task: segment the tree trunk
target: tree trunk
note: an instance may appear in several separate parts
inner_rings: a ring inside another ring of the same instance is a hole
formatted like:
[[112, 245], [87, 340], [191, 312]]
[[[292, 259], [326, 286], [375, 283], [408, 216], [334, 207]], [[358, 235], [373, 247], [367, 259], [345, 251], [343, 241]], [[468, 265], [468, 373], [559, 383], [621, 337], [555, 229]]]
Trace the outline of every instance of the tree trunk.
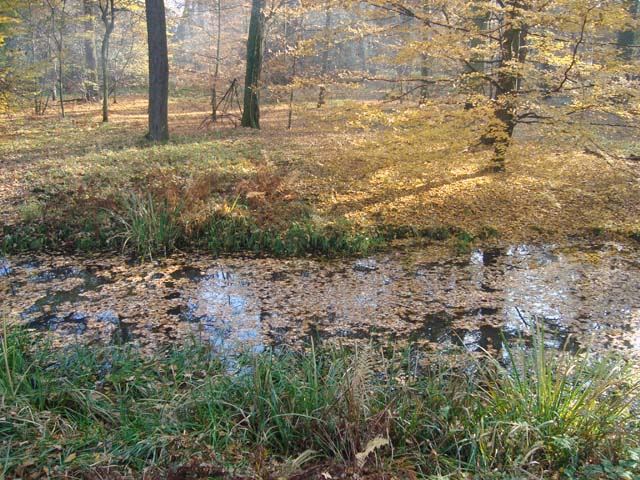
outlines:
[[104, 123], [108, 122], [108, 99], [109, 95], [108, 84], [108, 59], [109, 39], [109, 35], [106, 31], [103, 40], [101, 50], [101, 59], [102, 81], [102, 120]]
[[65, 119], [64, 98], [64, 92], [63, 87], [64, 89], [63, 78], [63, 61], [62, 57], [63, 53], [62, 47], [62, 43], [60, 43], [60, 47], [58, 53], [59, 58], [58, 59], [58, 89], [61, 117]]
[[[632, 29], [627, 30], [623, 30], [619, 32], [617, 42], [620, 49], [620, 58], [627, 61], [631, 60], [633, 56], [633, 48], [631, 46], [635, 44], [636, 32]], [[638, 9], [638, 0], [624, 0], [624, 7], [633, 19], [637, 19]]]
[[51, 39], [56, 46], [57, 62], [57, 66], [54, 61], [54, 71], [57, 75], [53, 88], [53, 98], [55, 99], [55, 92], [57, 87], [60, 103], [60, 115], [64, 119], [64, 61], [63, 57], [64, 53], [64, 40], [66, 17], [65, 10], [67, 6], [67, 0], [62, 0], [59, 5], [46, 0], [46, 4], [49, 8], [51, 14], [50, 18], [51, 24]]
[[114, 105], [117, 104], [117, 90], [119, 78], [117, 75], [117, 65], [118, 64], [114, 65], [114, 69], [113, 84], [111, 88], [112, 92], [112, 102]]
[[[292, 61], [290, 87], [288, 111], [287, 130], [292, 130], [293, 112], [294, 92], [297, 72], [298, 70], [298, 48], [300, 40], [300, 33], [302, 30], [302, 21], [300, 18], [292, 20], [287, 16], [285, 23], [285, 51], [288, 51], [290, 46], [289, 40], [290, 36], [293, 36], [294, 42], [292, 54]], [[294, 7], [298, 6], [297, 1]]]
[[495, 84], [496, 90], [496, 108], [494, 112], [494, 121], [483, 140], [487, 144], [493, 145], [494, 149], [493, 161], [495, 170], [500, 171], [504, 170], [506, 153], [511, 143], [512, 136], [517, 123], [516, 109], [518, 92], [522, 78], [516, 66], [525, 62], [527, 53], [526, 44], [528, 30], [516, 13], [518, 9], [522, 8], [521, 2], [509, 2], [509, 9], [505, 14], [505, 19], [503, 31], [500, 41], [500, 60]]
[[[429, 55], [424, 51], [420, 56], [420, 72], [422, 79], [422, 84], [420, 88], [420, 94], [418, 102], [419, 105], [425, 105], [429, 96], [429, 91], [428, 78], [430, 73], [429, 66]], [[423, 10], [426, 18], [430, 18], [432, 13], [430, 2], [424, 1]], [[428, 43], [430, 32], [430, 30], [422, 31], [422, 40]]]
[[54, 70], [57, 74], [55, 85], [53, 89], [55, 99], [55, 90], [58, 89], [58, 95], [61, 117], [65, 119], [64, 100], [64, 71], [63, 64], [65, 15], [66, 0], [63, 0], [59, 12], [60, 19], [56, 21], [56, 6], [50, 3], [47, 3], [51, 12], [51, 20], [52, 36], [56, 47], [57, 59], [57, 70], [54, 63]]
[[363, 73], [367, 71], [367, 50], [366, 39], [363, 35], [358, 41], [357, 51], [360, 62], [360, 68]]
[[246, 72], [245, 77], [244, 108], [240, 126], [260, 129], [259, 121], [260, 117], [259, 106], [259, 84], [262, 66], [263, 55], [264, 33], [265, 20], [264, 13], [264, 0], [252, 0], [252, 5], [247, 46]]
[[53, 67], [53, 75], [51, 79], [51, 97], [53, 102], [56, 102], [58, 97], [57, 77], [58, 73], [57, 64], [54, 60]]
[[[473, 5], [472, 3], [471, 11], [473, 15], [472, 20], [474, 28], [479, 32], [485, 32], [489, 26], [488, 23], [491, 17], [490, 12], [481, 9], [480, 5]], [[483, 58], [476, 53], [472, 53], [469, 61], [466, 67], [466, 71], [470, 73], [485, 73], [485, 62]], [[477, 35], [469, 41], [469, 48], [472, 50], [481, 46], [484, 42], [481, 36]]]
[[421, 70], [422, 84], [420, 90], [419, 105], [423, 105], [426, 104], [429, 96], [429, 91], [427, 79], [429, 75], [428, 58], [426, 54], [422, 54], [421, 57]]
[[91, 0], [83, 0], [83, 13], [85, 17], [84, 22], [84, 38], [83, 45], [85, 61], [85, 88], [87, 100], [94, 100], [98, 94], [97, 89], [97, 68], [95, 52], [95, 33], [93, 19], [93, 10]]
[[114, 0], [106, 0], [105, 4], [99, 1], [99, 5], [101, 12], [101, 18], [105, 28], [101, 49], [101, 61], [102, 79], [103, 83], [102, 94], [103, 100], [102, 104], [103, 122], [108, 122], [108, 100], [109, 96], [108, 77], [108, 69], [109, 47], [110, 36], [114, 29], [115, 17]]
[[53, 102], [56, 102], [58, 98], [58, 72], [57, 59], [54, 57], [51, 63], [51, 67], [48, 69], [46, 81], [47, 87], [51, 92], [51, 97]]
[[323, 76], [327, 74], [329, 70], [329, 65], [330, 41], [330, 34], [332, 19], [329, 1], [325, 1], [325, 24], [323, 34], [324, 38], [322, 56], [321, 73]]
[[214, 61], [215, 62], [213, 80], [211, 102], [212, 111], [211, 118], [216, 123], [218, 114], [217, 109], [217, 84], [219, 77], [219, 70], [221, 58], [221, 1], [223, 0], [216, 0], [215, 6], [216, 14], [216, 32], [215, 36], [216, 50]]
[[148, 109], [149, 123], [148, 139], [155, 141], [167, 141], [169, 136], [168, 127], [168, 83], [169, 73], [166, 28], [165, 8], [163, 0], [145, 0], [148, 40], [149, 64], [149, 105]]
[[177, 42], [182, 42], [188, 38], [191, 33], [191, 29], [190, 25], [193, 20], [193, 6], [191, 0], [185, 0], [183, 8], [181, 17], [176, 28], [174, 37]]
[[294, 95], [294, 90], [296, 71], [297, 61], [297, 57], [294, 53], [292, 64], [292, 78], [290, 92], [289, 102], [288, 109], [288, 113], [287, 130], [291, 130], [292, 126], [293, 107]]

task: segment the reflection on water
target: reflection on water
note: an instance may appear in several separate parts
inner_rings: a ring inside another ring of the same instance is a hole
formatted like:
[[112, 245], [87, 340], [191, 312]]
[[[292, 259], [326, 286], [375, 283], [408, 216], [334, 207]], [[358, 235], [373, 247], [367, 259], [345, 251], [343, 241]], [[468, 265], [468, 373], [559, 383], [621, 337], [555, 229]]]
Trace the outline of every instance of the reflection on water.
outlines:
[[12, 269], [10, 263], [7, 259], [0, 258], [0, 277], [5, 277], [12, 273]]
[[132, 265], [119, 258], [100, 258], [82, 262], [72, 258], [44, 257], [35, 261], [22, 259], [0, 260], [0, 288], [3, 296], [2, 313], [21, 320], [34, 329], [53, 332], [52, 337], [62, 342], [96, 339], [107, 342], [134, 342], [153, 345], [158, 342], [179, 341], [191, 335], [202, 337], [221, 349], [242, 345], [258, 350], [266, 345], [301, 344], [313, 337], [320, 339], [337, 338], [347, 342], [370, 338], [395, 344], [406, 342], [429, 348], [465, 345], [468, 349], [500, 349], [503, 343], [524, 334], [533, 320], [544, 322], [550, 346], [560, 348], [569, 341], [569, 348], [592, 343], [597, 347], [640, 351], [640, 265], [637, 248], [614, 244], [562, 247], [524, 245], [475, 251], [463, 258], [432, 260], [425, 251], [395, 252], [359, 260], [316, 261], [307, 259], [286, 260], [243, 258], [174, 257], [160, 262]]

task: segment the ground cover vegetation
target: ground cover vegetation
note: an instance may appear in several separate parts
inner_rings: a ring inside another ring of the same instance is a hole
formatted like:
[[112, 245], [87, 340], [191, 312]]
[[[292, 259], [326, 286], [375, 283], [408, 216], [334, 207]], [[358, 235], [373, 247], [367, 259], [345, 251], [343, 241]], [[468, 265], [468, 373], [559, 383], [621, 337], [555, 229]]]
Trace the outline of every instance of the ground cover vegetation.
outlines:
[[544, 331], [535, 331], [526, 349], [514, 344], [501, 362], [488, 354], [474, 355], [460, 351], [423, 358], [409, 351], [395, 352], [371, 346], [353, 349], [332, 345], [310, 345], [305, 352], [271, 351], [221, 356], [199, 341], [170, 346], [150, 356], [130, 347], [74, 346], [55, 351], [23, 330], [5, 331], [2, 341], [0, 443], [4, 452], [0, 463], [4, 478], [389, 478], [596, 478], [603, 479], [636, 478], [640, 471], [638, 376], [630, 364], [612, 356], [598, 357], [587, 352], [571, 356], [545, 347]]
[[[564, 241], [576, 238], [640, 240], [637, 6], [636, 0], [418, 1], [335, 1], [195, 0], [172, 2], [131, 0], [0, 0], [0, 220], [2, 254], [38, 250], [55, 251], [124, 250], [145, 258], [193, 248], [218, 253], [244, 251], [282, 255], [365, 254], [384, 245], [440, 240], [463, 252], [476, 242]], [[414, 358], [322, 346], [303, 353], [277, 351], [221, 358], [201, 343], [173, 346], [147, 358], [132, 347], [86, 346], [54, 351], [19, 328], [3, 331], [0, 373], [0, 464], [7, 478], [341, 478], [636, 478], [639, 472], [637, 374], [620, 360], [548, 352], [539, 331], [530, 349], [515, 347], [500, 361], [461, 355], [461, 363], [436, 358], [418, 367]]]
[[290, 131], [280, 130], [286, 121], [286, 108], [271, 105], [263, 109], [263, 129], [257, 133], [227, 127], [212, 132], [196, 128], [207, 111], [194, 100], [172, 100], [173, 139], [166, 145], [146, 146], [143, 97], [125, 99], [112, 109], [110, 125], [99, 125], [99, 112], [84, 105], [69, 106], [66, 121], [14, 117], [3, 121], [6, 128], [1, 145], [5, 182], [2, 186], [3, 250], [12, 252], [36, 249], [62, 250], [127, 249], [142, 255], [159, 255], [175, 249], [198, 248], [219, 253], [244, 250], [282, 254], [358, 254], [406, 237], [446, 240], [455, 248], [467, 248], [475, 239], [512, 241], [561, 240], [573, 237], [628, 237], [638, 233], [639, 192], [634, 170], [625, 162], [576, 152], [574, 144], [561, 150], [524, 139], [510, 171], [499, 173], [486, 172], [491, 163], [491, 152], [464, 151], [451, 136], [453, 132], [438, 125], [445, 112], [433, 119], [433, 128], [419, 134], [420, 125], [410, 130], [381, 132], [340, 124], [336, 118], [343, 115], [344, 102], [331, 102], [320, 113], [312, 104], [300, 105], [296, 127]]

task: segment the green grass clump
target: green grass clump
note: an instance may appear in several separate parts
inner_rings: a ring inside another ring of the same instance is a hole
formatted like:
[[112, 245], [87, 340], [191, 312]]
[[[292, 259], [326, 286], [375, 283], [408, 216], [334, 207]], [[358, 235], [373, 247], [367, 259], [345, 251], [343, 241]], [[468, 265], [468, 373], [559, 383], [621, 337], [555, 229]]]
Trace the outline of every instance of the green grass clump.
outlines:
[[137, 255], [151, 257], [155, 254], [166, 255], [175, 249], [182, 235], [182, 228], [179, 221], [180, 205], [174, 207], [170, 206], [166, 200], [159, 201], [150, 194], [144, 197], [132, 193], [125, 201], [125, 213], [118, 218], [123, 227], [123, 231], [117, 235], [122, 238], [122, 246], [124, 250], [129, 246]]
[[210, 250], [217, 254], [229, 252], [247, 251], [257, 253], [268, 253], [280, 256], [298, 256], [308, 254], [331, 255], [366, 255], [381, 245], [384, 241], [382, 237], [376, 234], [356, 233], [351, 232], [348, 226], [340, 227], [331, 227], [318, 225], [308, 220], [294, 221], [282, 230], [272, 227], [262, 228], [244, 216], [232, 215], [217, 215], [212, 218], [208, 228], [207, 245]]
[[1, 228], [3, 234], [1, 248], [3, 253], [14, 252], [23, 252], [29, 250], [39, 250], [48, 245], [48, 235], [46, 226], [42, 224], [29, 224], [27, 225], [21, 225], [17, 227], [13, 227], [2, 225]]
[[483, 381], [480, 385], [479, 422], [473, 424], [465, 448], [478, 467], [491, 470], [509, 464], [522, 469], [534, 463], [556, 470], [577, 469], [581, 464], [617, 458], [629, 448], [626, 427], [637, 428], [640, 384], [630, 364], [611, 356], [597, 357], [584, 352], [576, 356], [557, 353], [545, 347], [544, 331], [539, 331], [533, 336], [531, 349], [514, 349], [506, 347], [506, 366], [490, 357], [478, 364]]
[[415, 353], [384, 354], [373, 346], [350, 348], [311, 344], [305, 352], [286, 350], [222, 355], [198, 340], [168, 347], [149, 355], [131, 346], [78, 346], [56, 351], [30, 338], [26, 330], [5, 328], [1, 343], [0, 380], [0, 466], [5, 477], [12, 478], [46, 473], [51, 478], [87, 475], [107, 467], [111, 473], [158, 471], [158, 479], [177, 466], [213, 464], [236, 474], [278, 478], [319, 467], [333, 475], [394, 475], [399, 478], [636, 478], [640, 475], [639, 388], [637, 373], [623, 360], [586, 354], [572, 356], [545, 348], [543, 331], [535, 332], [529, 349], [520, 345], [507, 350], [501, 361], [484, 354], [479, 359], [463, 352], [455, 358], [435, 355], [426, 362], [418, 362]]
[[385, 236], [374, 232], [357, 232], [348, 224], [333, 226], [318, 225], [304, 218], [281, 226], [260, 226], [247, 216], [230, 213], [213, 213], [203, 228], [187, 228], [181, 215], [181, 205], [173, 207], [164, 200], [158, 200], [151, 195], [143, 196], [133, 194], [123, 199], [121, 208], [98, 212], [84, 218], [78, 216], [72, 217], [74, 223], [63, 223], [55, 230], [51, 225], [42, 223], [15, 227], [3, 226], [4, 235], [0, 247], [2, 252], [11, 253], [38, 250], [83, 251], [119, 249], [141, 257], [165, 256], [180, 247], [188, 249], [206, 249], [214, 254], [239, 253], [271, 254], [278, 256], [301, 256], [311, 254], [331, 256], [348, 255], [366, 255], [386, 244]]

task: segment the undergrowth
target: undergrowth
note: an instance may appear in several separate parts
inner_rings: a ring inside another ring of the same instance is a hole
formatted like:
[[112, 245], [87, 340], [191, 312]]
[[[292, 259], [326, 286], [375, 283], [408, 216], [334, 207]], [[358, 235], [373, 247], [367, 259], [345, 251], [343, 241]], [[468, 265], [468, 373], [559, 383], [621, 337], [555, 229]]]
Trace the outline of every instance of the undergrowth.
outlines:
[[292, 218], [258, 222], [252, 217], [252, 210], [245, 205], [237, 206], [237, 199], [230, 207], [226, 205], [203, 214], [195, 223], [185, 212], [185, 199], [171, 200], [150, 193], [142, 194], [129, 193], [118, 200], [105, 201], [109, 208], [94, 205], [83, 208], [75, 206], [53, 218], [11, 227], [3, 226], [2, 252], [7, 253], [46, 250], [71, 251], [120, 250], [142, 257], [165, 256], [177, 249], [204, 249], [215, 254], [245, 252], [283, 256], [300, 256], [310, 254], [331, 256], [348, 255], [366, 255], [398, 239], [423, 239], [443, 241], [453, 237], [457, 239], [456, 250], [467, 251], [472, 241], [487, 238], [483, 233], [474, 236], [462, 230], [441, 226], [417, 228], [406, 226], [360, 227], [345, 221], [323, 222], [304, 212]]
[[[108, 125], [100, 123], [92, 103], [69, 105], [68, 118], [62, 122], [55, 113], [37, 118], [21, 114], [1, 119], [0, 157], [6, 184], [0, 193], [0, 242], [5, 252], [48, 250], [71, 252], [121, 249], [128, 235], [127, 249], [160, 256], [165, 249], [206, 249], [210, 223], [230, 214], [224, 207], [236, 202], [242, 216], [266, 237], [278, 237], [279, 241], [238, 241], [271, 254], [269, 245], [289, 256], [289, 251], [341, 250], [337, 235], [351, 242], [357, 237], [382, 237], [384, 243], [423, 231], [417, 238], [446, 237], [447, 244], [460, 253], [468, 252], [484, 234], [494, 235], [486, 226], [499, 228], [502, 240], [508, 244], [560, 242], [573, 239], [630, 241], [638, 238], [638, 192], [630, 169], [614, 168], [603, 171], [600, 159], [571, 142], [561, 146], [539, 140], [550, 132], [536, 128], [513, 144], [505, 175], [487, 170], [490, 150], [461, 147], [463, 129], [474, 138], [478, 132], [465, 121], [456, 130], [451, 123], [461, 121], [449, 109], [416, 109], [408, 104], [388, 106], [382, 116], [365, 114], [351, 101], [329, 101], [323, 110], [302, 101], [296, 107], [296, 125], [288, 132], [286, 110], [282, 104], [267, 106], [268, 127], [259, 132], [228, 128], [222, 123], [206, 129], [199, 128], [209, 109], [207, 95], [172, 98], [172, 108], [182, 116], [172, 127], [171, 142], [156, 146], [144, 141], [146, 100], [136, 94], [121, 98]], [[133, 233], [119, 217], [131, 224], [128, 212], [131, 194], [177, 212], [179, 235], [137, 246]], [[287, 235], [301, 237], [294, 223], [306, 230], [306, 221], [321, 216], [321, 222], [313, 222], [314, 235], [325, 238], [330, 248], [315, 239], [286, 241]], [[613, 138], [602, 130], [594, 136], [616, 148], [633, 143], [631, 138]], [[590, 208], [584, 208], [583, 185], [591, 185]], [[224, 239], [211, 242], [221, 248], [234, 242]], [[347, 229], [339, 225], [346, 221], [352, 222]], [[345, 254], [364, 245], [346, 248]], [[409, 122], [398, 130], [398, 121]]]
[[238, 140], [233, 132], [217, 132], [224, 137], [216, 140], [201, 132], [174, 137], [170, 144], [149, 146], [121, 125], [111, 124], [89, 134], [64, 124], [59, 136], [44, 142], [40, 136], [11, 145], [0, 145], [29, 166], [24, 173], [18, 202], [13, 202], [0, 225], [0, 246], [5, 254], [32, 251], [54, 251], [68, 253], [103, 251], [122, 251], [144, 257], [162, 256], [176, 250], [207, 250], [216, 254], [247, 252], [282, 256], [319, 255], [366, 255], [395, 241], [405, 239], [450, 240], [456, 250], [462, 251], [480, 237], [443, 223], [436, 218], [393, 218], [393, 224], [355, 216], [348, 208], [327, 208], [327, 192], [314, 188], [314, 178], [321, 180], [330, 172], [324, 167], [306, 165], [307, 156], [261, 138]]
[[[462, 352], [457, 363], [438, 355], [419, 363], [414, 351], [387, 355], [373, 346], [352, 349], [328, 345], [311, 345], [303, 352], [285, 350], [222, 356], [198, 340], [167, 348], [149, 356], [131, 346], [77, 346], [55, 351], [17, 327], [2, 334], [0, 372], [0, 466], [5, 478], [69, 477], [110, 478], [164, 478], [178, 467], [212, 465], [232, 478], [310, 478], [322, 471], [330, 477], [427, 478], [638, 478], [640, 446], [637, 375], [626, 362], [611, 356], [599, 357], [587, 352], [574, 356], [547, 349], [542, 330], [534, 334], [532, 347], [513, 346], [499, 361], [486, 354], [478, 358]], [[194, 469], [188, 478], [207, 478], [213, 467], [200, 477]]]
[[137, 254], [150, 257], [155, 254], [166, 255], [175, 249], [177, 243], [182, 235], [182, 228], [179, 222], [181, 204], [174, 207], [169, 205], [167, 201], [158, 201], [150, 194], [144, 197], [133, 194], [125, 199], [125, 215], [116, 215], [118, 221], [122, 226], [122, 232], [115, 236], [120, 237], [123, 251], [128, 246]]
[[262, 228], [243, 216], [227, 215], [220, 215], [212, 218], [207, 228], [207, 247], [215, 253], [242, 251], [251, 251], [255, 253], [266, 252], [278, 255], [295, 256], [307, 254], [333, 255], [344, 254], [349, 255], [366, 254], [383, 244], [385, 240], [383, 236], [375, 232], [369, 234], [353, 232], [349, 225], [329, 226], [319, 225], [307, 219], [293, 222], [285, 230], [280, 230], [270, 227]]

